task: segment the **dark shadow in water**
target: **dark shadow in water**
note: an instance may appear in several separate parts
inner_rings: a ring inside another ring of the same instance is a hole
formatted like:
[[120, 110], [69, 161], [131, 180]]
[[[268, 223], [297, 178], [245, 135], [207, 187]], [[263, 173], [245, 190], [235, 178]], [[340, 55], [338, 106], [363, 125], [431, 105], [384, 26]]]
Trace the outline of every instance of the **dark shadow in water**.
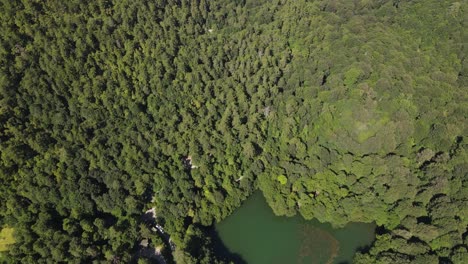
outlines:
[[[356, 248], [355, 253], [361, 253], [365, 254], [369, 253], [369, 252], [373, 245], [375, 241], [375, 236], [374, 239], [371, 243], [366, 246], [358, 247]], [[386, 230], [382, 227], [378, 226], [376, 226], [375, 231], [375, 233], [382, 233]], [[353, 262], [347, 261], [342, 261], [337, 264], [350, 264]]]
[[238, 254], [230, 252], [229, 250], [224, 244], [219, 235], [214, 227], [208, 227], [206, 231], [208, 232], [206, 232], [209, 236], [211, 238], [211, 242], [213, 246], [213, 251], [216, 256], [220, 259], [227, 263], [231, 261], [236, 264], [247, 264], [247, 262]]
[[369, 253], [369, 252], [373, 245], [375, 241], [375, 238], [371, 243], [366, 246], [357, 247], [355, 251], [355, 253], [360, 253], [365, 254]]

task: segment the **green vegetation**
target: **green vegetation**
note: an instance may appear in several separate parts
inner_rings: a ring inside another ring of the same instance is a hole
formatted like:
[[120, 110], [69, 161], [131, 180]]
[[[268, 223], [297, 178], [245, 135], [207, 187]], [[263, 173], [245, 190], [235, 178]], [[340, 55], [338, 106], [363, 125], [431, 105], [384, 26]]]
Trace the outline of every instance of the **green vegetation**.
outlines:
[[281, 185], [285, 185], [287, 183], [287, 179], [286, 176], [282, 175], [279, 175], [277, 178], [277, 179]]
[[9, 247], [15, 243], [15, 240], [13, 235], [14, 231], [14, 229], [13, 228], [5, 227], [0, 232], [0, 252], [5, 251], [7, 251]]
[[356, 263], [467, 263], [468, 187], [467, 119], [468, 115], [467, 1], [408, 0], [314, 0], [267, 0], [89, 1], [19, 1], [1, 0], [0, 39], [0, 225], [13, 227], [16, 245], [7, 251], [5, 262], [128, 262], [138, 257], [140, 240], [148, 239], [150, 247], [168, 243], [161, 233], [151, 231], [152, 224], [141, 219], [145, 211], [156, 206], [157, 219], [176, 245], [174, 252], [162, 250], [167, 260], [183, 263], [220, 263], [229, 261], [228, 257], [213, 254], [214, 240], [205, 227], [225, 218], [255, 190], [260, 189], [276, 214], [292, 216], [298, 213], [307, 218], [342, 226], [349, 222], [375, 222], [380, 226], [377, 238], [370, 250], [356, 255]]

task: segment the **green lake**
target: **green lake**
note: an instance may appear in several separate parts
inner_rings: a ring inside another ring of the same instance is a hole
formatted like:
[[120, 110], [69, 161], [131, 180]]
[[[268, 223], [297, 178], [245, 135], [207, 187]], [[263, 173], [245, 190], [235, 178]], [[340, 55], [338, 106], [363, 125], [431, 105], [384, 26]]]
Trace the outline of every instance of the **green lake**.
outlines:
[[272, 210], [266, 202], [261, 192], [256, 192], [238, 209], [230, 216], [216, 225], [217, 232], [226, 247], [233, 253], [239, 255], [247, 264], [322, 263], [351, 263], [354, 253], [359, 249], [370, 245], [375, 237], [375, 224], [351, 223], [341, 229], [333, 229], [330, 224], [322, 224], [315, 220], [310, 221], [304, 219], [300, 216], [290, 217], [275, 216]]

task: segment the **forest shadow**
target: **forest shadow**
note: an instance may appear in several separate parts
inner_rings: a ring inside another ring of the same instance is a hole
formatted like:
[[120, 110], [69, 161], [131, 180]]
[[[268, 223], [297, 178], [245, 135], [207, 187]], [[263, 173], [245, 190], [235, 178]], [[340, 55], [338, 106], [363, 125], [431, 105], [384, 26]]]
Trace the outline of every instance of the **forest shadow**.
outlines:
[[232, 261], [233, 263], [238, 264], [247, 264], [247, 263], [239, 254], [231, 252], [226, 246], [223, 242], [218, 233], [214, 227], [208, 227], [206, 231], [207, 233], [210, 237], [212, 241], [213, 249], [214, 254], [221, 259], [226, 262]]

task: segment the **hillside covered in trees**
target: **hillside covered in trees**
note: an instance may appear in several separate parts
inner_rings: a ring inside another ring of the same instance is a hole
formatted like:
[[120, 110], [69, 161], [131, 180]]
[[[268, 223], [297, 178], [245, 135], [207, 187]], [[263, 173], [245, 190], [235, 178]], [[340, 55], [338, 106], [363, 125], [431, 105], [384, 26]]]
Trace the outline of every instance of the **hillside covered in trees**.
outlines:
[[[0, 0], [0, 227], [13, 233], [15, 243], [0, 253], [0, 263], [119, 263], [152, 261], [141, 254], [140, 241], [145, 240], [152, 246], [160, 246], [167, 263], [228, 263], [236, 260], [215, 252], [216, 240], [207, 228], [226, 217], [257, 189], [261, 190], [275, 214], [291, 216], [297, 214], [341, 227], [350, 222], [374, 222], [379, 226], [377, 238], [371, 248], [355, 255], [355, 263], [468, 263], [468, 119], [468, 2], [461, 0], [230, 0], [64, 1]], [[141, 216], [153, 207], [157, 221], [171, 237], [172, 242]]]

